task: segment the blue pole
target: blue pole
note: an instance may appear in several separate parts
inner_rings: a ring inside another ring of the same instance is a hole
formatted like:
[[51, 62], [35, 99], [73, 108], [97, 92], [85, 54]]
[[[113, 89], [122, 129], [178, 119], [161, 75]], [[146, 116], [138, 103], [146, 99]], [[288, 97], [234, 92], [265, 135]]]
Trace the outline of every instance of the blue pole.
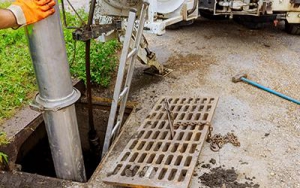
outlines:
[[300, 105], [300, 101], [297, 100], [283, 94], [275, 91], [271, 89], [261, 85], [253, 81], [249, 80], [246, 78], [242, 77], [241, 80], [247, 83], [257, 87], [263, 90], [278, 96], [284, 99], [288, 100], [297, 104]]

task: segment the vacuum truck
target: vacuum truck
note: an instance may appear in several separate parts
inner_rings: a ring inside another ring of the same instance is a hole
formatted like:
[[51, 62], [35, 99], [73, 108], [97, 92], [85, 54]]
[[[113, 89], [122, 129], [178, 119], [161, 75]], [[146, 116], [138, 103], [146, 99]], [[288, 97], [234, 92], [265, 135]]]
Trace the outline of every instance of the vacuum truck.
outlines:
[[[244, 25], [253, 29], [258, 29], [264, 26], [265, 23], [284, 20], [286, 31], [291, 34], [300, 34], [300, 0], [148, 0], [149, 8], [145, 28], [154, 34], [161, 35], [165, 32], [165, 28], [170, 25], [179, 24], [184, 25], [193, 23], [194, 20], [201, 16], [214, 19], [227, 18], [231, 18]], [[119, 17], [124, 17], [128, 16], [128, 11], [133, 8], [140, 10], [142, 1], [138, 0], [102, 0], [97, 3], [96, 15]]]

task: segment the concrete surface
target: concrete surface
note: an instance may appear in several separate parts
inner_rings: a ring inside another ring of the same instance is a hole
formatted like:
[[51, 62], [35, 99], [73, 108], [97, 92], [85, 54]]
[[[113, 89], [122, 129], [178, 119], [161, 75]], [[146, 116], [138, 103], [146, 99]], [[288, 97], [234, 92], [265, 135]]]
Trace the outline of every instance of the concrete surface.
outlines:
[[[204, 96], [219, 95], [220, 99], [212, 122], [214, 129], [213, 133], [220, 133], [224, 135], [228, 132], [235, 132], [242, 146], [237, 147], [227, 144], [218, 152], [212, 152], [209, 148], [209, 144], [205, 143], [198, 162], [207, 162], [212, 158], [216, 159], [218, 165], [228, 168], [234, 167], [239, 174], [238, 178], [241, 182], [245, 181], [245, 176], [256, 178], [252, 181], [263, 187], [300, 187], [300, 155], [299, 151], [300, 143], [300, 106], [243, 83], [231, 83], [231, 77], [243, 71], [248, 74], [248, 78], [300, 100], [300, 72], [300, 42], [299, 37], [286, 34], [283, 30], [281, 25], [278, 29], [271, 26], [263, 30], [251, 31], [231, 21], [211, 21], [202, 19], [198, 21], [192, 26], [169, 31], [163, 36], [147, 35], [151, 47], [157, 54], [159, 60], [174, 71], [166, 77], [153, 77], [142, 74], [142, 66], [138, 65], [135, 72], [133, 86], [130, 96], [130, 100], [137, 100], [140, 104], [140, 110], [135, 113], [126, 127], [125, 133], [122, 135], [120, 144], [113, 149], [112, 154], [99, 175], [95, 175], [90, 185], [94, 187], [112, 187], [102, 184], [101, 179], [110, 169], [115, 159], [124, 146], [155, 103], [159, 96], [166, 95]], [[198, 181], [198, 176], [210, 170], [198, 167], [196, 171], [197, 176], [193, 176], [190, 188], [205, 187]]]

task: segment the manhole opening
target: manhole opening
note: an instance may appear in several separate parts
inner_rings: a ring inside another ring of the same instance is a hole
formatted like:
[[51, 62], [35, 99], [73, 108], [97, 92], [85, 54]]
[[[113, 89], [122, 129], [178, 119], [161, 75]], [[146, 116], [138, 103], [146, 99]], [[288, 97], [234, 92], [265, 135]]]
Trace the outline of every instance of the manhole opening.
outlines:
[[[20, 147], [15, 163], [21, 167], [21, 171], [24, 172], [42, 175], [56, 178], [54, 166], [52, 158], [47, 135], [44, 122], [41, 122], [28, 138]], [[88, 133], [89, 129], [88, 124], [88, 114], [87, 105], [84, 103], [76, 103], [76, 111], [79, 129], [82, 148], [86, 172], [87, 178], [89, 180], [93, 174], [97, 167], [101, 161], [101, 159], [93, 157], [95, 156], [93, 152], [90, 148], [88, 137]], [[94, 121], [94, 125], [96, 129], [98, 136], [100, 140], [101, 148], [103, 147], [110, 109], [109, 105], [93, 104]], [[133, 108], [126, 108], [124, 115], [124, 123], [129, 116]], [[21, 131], [27, 131], [25, 129]], [[22, 136], [22, 132], [20, 133]]]

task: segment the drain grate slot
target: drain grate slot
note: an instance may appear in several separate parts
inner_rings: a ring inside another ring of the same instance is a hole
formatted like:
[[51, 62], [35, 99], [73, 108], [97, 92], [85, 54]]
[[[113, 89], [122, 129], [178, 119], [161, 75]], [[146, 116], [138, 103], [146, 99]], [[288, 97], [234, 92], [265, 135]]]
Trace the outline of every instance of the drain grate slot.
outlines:
[[[165, 97], [162, 97], [156, 104], [138, 129], [138, 136], [131, 139], [118, 158], [114, 167], [108, 177], [104, 178], [104, 182], [110, 184], [137, 187], [137, 186], [146, 187], [160, 187], [187, 188], [189, 184], [195, 166], [208, 132], [208, 126], [200, 123], [211, 122], [218, 100], [216, 97], [197, 98], [187, 97], [167, 97], [170, 104], [170, 108], [174, 117], [174, 124], [180, 125], [175, 128], [175, 137], [171, 139], [167, 114], [164, 108], [164, 101]], [[189, 123], [194, 123], [194, 125], [185, 125]]]

